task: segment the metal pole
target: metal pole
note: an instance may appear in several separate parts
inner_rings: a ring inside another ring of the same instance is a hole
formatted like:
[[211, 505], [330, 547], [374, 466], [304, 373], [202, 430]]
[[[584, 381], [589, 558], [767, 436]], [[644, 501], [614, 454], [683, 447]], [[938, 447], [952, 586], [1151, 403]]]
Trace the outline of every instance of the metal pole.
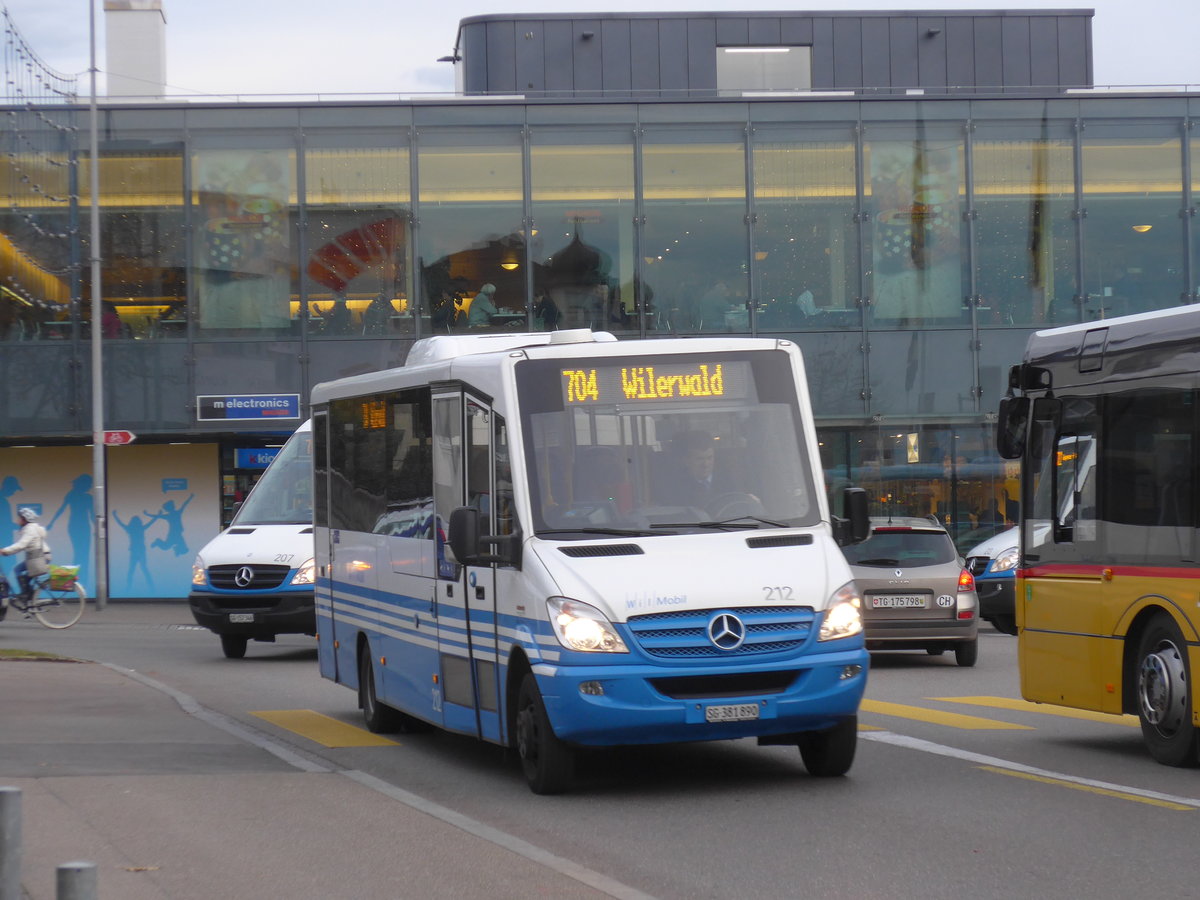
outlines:
[[108, 596], [106, 537], [106, 484], [104, 426], [104, 390], [101, 329], [102, 307], [100, 248], [98, 114], [96, 86], [97, 76], [95, 22], [95, 1], [89, 0], [90, 52], [90, 225], [89, 243], [91, 268], [91, 358], [93, 466], [93, 498], [95, 521], [95, 578], [94, 593], [97, 610], [105, 608]]
[[56, 900], [98, 900], [98, 874], [96, 864], [84, 861], [63, 863], [56, 868]]
[[18, 787], [0, 786], [0, 900], [21, 900], [21, 864], [22, 860], [21, 835], [21, 791]]

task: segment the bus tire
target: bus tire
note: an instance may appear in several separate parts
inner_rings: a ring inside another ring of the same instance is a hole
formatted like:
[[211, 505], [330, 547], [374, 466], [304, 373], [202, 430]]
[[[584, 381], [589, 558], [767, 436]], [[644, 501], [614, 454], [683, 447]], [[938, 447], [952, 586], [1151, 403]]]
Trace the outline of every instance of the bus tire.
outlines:
[[1174, 621], [1166, 615], [1157, 615], [1141, 635], [1137, 658], [1136, 693], [1143, 740], [1152, 757], [1161, 764], [1180, 767], [1192, 767], [1200, 763], [1200, 733], [1192, 722], [1191, 676], [1185, 641]]
[[978, 639], [962, 642], [955, 645], [955, 658], [956, 664], [960, 667], [971, 667], [975, 666], [978, 656]]
[[220, 639], [224, 657], [231, 659], [241, 659], [245, 657], [248, 643], [248, 638], [240, 635], [220, 634]]
[[360, 653], [359, 664], [359, 705], [362, 710], [366, 727], [373, 733], [394, 733], [402, 730], [403, 722], [401, 714], [396, 710], [379, 701], [375, 685], [372, 659], [368, 648], [364, 647]]
[[515, 736], [516, 749], [525, 776], [532, 791], [540, 795], [558, 794], [570, 787], [574, 774], [574, 752], [555, 735], [533, 674], [527, 671], [522, 680], [518, 691]]
[[799, 750], [803, 762], [809, 774], [815, 777], [836, 777], [845, 775], [851, 767], [855, 756], [857, 740], [857, 716], [851, 716], [833, 727], [823, 731], [801, 734], [799, 741]]

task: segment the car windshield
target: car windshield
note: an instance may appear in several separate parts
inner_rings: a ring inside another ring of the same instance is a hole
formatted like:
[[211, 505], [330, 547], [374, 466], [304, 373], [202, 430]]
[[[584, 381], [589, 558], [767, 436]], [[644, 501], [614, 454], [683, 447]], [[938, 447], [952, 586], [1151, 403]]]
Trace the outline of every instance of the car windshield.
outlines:
[[882, 567], [913, 567], [939, 565], [957, 560], [957, 554], [949, 535], [942, 531], [897, 530], [892, 531], [876, 530], [868, 540], [860, 544], [843, 547], [846, 559], [853, 566]]
[[780, 350], [596, 358], [585, 360], [528, 360], [516, 367], [535, 532], [555, 539], [593, 538], [602, 533], [670, 534], [685, 531], [791, 527], [818, 523], [820, 515], [789, 355]]
[[295, 434], [288, 440], [259, 480], [233, 519], [232, 525], [312, 524], [312, 432], [307, 430]]

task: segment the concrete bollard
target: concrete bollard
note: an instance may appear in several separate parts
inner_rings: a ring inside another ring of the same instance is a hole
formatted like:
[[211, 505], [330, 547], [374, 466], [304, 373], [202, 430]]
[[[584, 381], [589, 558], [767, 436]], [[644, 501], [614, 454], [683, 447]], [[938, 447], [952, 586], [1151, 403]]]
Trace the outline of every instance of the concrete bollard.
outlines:
[[56, 869], [56, 900], [98, 900], [98, 876], [96, 864], [83, 861], [60, 864]]
[[22, 861], [21, 834], [21, 791], [18, 787], [0, 786], [0, 900], [21, 900], [21, 865]]

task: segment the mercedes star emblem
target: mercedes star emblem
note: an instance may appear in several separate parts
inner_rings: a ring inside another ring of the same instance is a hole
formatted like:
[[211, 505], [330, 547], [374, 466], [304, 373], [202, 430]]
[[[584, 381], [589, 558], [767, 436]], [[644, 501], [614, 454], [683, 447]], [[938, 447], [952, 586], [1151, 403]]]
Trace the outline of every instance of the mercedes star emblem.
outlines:
[[248, 566], [242, 566], [235, 572], [234, 581], [237, 586], [243, 588], [249, 587], [253, 581], [254, 575], [253, 569]]
[[741, 646], [745, 639], [746, 633], [745, 625], [736, 615], [724, 613], [713, 617], [708, 626], [708, 635], [713, 644], [720, 649], [729, 651], [736, 649]]

